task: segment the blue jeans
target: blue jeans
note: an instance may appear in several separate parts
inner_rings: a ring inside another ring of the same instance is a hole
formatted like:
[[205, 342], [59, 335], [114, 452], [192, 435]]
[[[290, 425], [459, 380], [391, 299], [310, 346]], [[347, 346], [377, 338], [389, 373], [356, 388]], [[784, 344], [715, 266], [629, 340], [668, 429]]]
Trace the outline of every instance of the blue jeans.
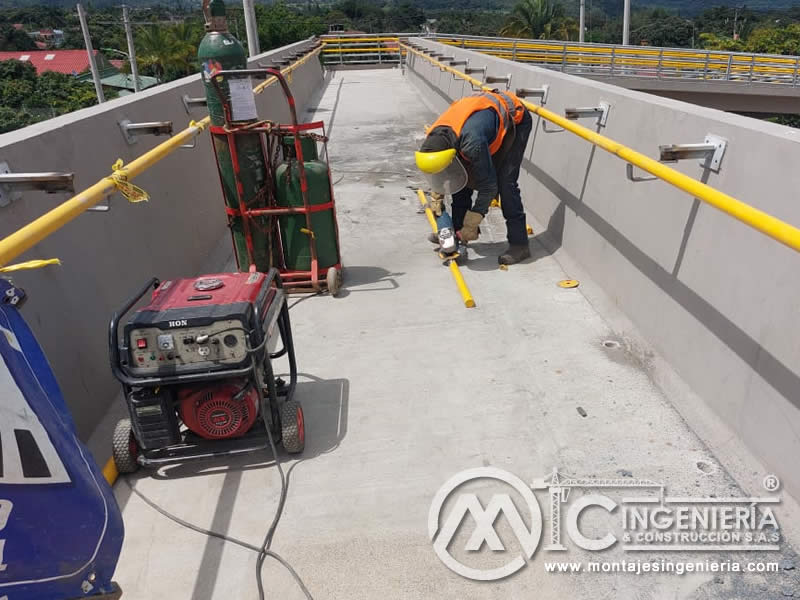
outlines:
[[[506, 221], [508, 242], [512, 245], [528, 245], [528, 239], [526, 218], [518, 183], [521, 165], [532, 128], [533, 121], [529, 112], [525, 111], [522, 121], [515, 127], [515, 138], [501, 164], [496, 166], [499, 193], [503, 215]], [[455, 229], [460, 230], [463, 226], [463, 222], [467, 211], [471, 210], [472, 204], [473, 189], [467, 187], [452, 196], [452, 216]]]

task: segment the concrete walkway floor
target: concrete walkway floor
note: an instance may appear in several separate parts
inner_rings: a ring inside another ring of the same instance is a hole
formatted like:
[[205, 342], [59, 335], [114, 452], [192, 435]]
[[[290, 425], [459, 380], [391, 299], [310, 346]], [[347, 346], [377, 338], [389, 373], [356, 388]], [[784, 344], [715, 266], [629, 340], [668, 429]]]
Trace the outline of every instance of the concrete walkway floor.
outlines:
[[[550, 531], [546, 524], [536, 556], [524, 570], [501, 582], [475, 583], [449, 571], [436, 556], [426, 530], [431, 499], [446, 480], [463, 469], [485, 466], [500, 467], [527, 482], [548, 475], [554, 467], [577, 476], [646, 478], [665, 483], [671, 496], [727, 497], [742, 494], [736, 484], [624, 349], [616, 347], [610, 328], [578, 289], [564, 290], [555, 284], [571, 275], [534, 239], [534, 260], [501, 272], [495, 259], [504, 247], [504, 226], [499, 210], [493, 210], [463, 272], [479, 306], [465, 310], [449, 273], [424, 239], [430, 229], [414, 192], [419, 183], [412, 155], [433, 115], [398, 70], [333, 72], [315, 115], [327, 122], [347, 284], [340, 297], [292, 298], [292, 319], [302, 380], [297, 392], [306, 412], [307, 448], [300, 460], [283, 456], [290, 480], [288, 502], [272, 547], [292, 563], [317, 599], [358, 599], [777, 598], [798, 588], [796, 570], [772, 575], [701, 574], [697, 575], [547, 574], [545, 561], [629, 560], [618, 547], [602, 553], [544, 551]], [[256, 599], [255, 553], [184, 529], [156, 513], [120, 481], [115, 488], [126, 521], [126, 539], [116, 578], [129, 599]], [[279, 492], [278, 472], [266, 455], [244, 459], [177, 466], [135, 476], [129, 483], [157, 504], [187, 520], [258, 545], [273, 516]], [[269, 559], [262, 570], [268, 598], [302, 598], [286, 570]], [[709, 552], [668, 559], [753, 560], [757, 558]], [[786, 545], [781, 552], [756, 557], [760, 560], [796, 560]], [[486, 547], [473, 564], [497, 564]], [[550, 500], [540, 491], [537, 496], [547, 522]], [[501, 534], [511, 550], [517, 541]]]

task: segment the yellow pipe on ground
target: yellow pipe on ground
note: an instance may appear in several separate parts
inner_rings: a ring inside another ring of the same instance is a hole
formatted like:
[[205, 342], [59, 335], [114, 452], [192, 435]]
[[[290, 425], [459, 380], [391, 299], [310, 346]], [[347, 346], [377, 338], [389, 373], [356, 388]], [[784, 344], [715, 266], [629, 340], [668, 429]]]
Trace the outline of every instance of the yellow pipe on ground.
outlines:
[[[449, 267], [463, 300], [466, 308], [474, 308], [476, 304], [470, 292], [455, 260], [449, 260]], [[418, 189], [417, 193], [433, 232], [438, 234], [438, 229], [435, 218], [429, 206], [426, 196], [422, 189]]]
[[[0, 241], [0, 266], [4, 266], [90, 208], [118, 191], [117, 179], [128, 180], [140, 174], [204, 131], [210, 123], [210, 116], [196, 122], [192, 121], [189, 127], [135, 159], [111, 175], [106, 177]], [[299, 60], [283, 69], [281, 73], [288, 74], [321, 52], [320, 46]], [[255, 88], [253, 93], [260, 93], [267, 87], [277, 81], [273, 76]]]
[[[651, 174], [681, 190], [701, 200], [756, 230], [793, 249], [800, 252], [800, 229], [782, 221], [731, 196], [711, 187], [613, 140], [597, 133], [540, 106], [522, 101], [528, 110], [631, 164]], [[410, 52], [423, 58], [440, 68], [460, 78], [485, 91], [492, 90], [480, 81], [434, 59], [404, 44], [401, 44]]]

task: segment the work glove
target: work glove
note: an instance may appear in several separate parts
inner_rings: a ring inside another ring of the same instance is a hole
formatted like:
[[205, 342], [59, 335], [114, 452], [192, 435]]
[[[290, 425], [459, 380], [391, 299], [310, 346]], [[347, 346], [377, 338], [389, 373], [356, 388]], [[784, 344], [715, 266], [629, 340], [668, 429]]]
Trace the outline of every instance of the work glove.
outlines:
[[485, 216], [473, 211], [468, 211], [464, 218], [464, 223], [462, 228], [460, 231], [460, 237], [463, 242], [467, 242], [477, 240], [479, 236], [479, 226]]
[[444, 209], [444, 196], [440, 194], [435, 193], [431, 193], [431, 198], [430, 207], [435, 217], [439, 218], [442, 214]]

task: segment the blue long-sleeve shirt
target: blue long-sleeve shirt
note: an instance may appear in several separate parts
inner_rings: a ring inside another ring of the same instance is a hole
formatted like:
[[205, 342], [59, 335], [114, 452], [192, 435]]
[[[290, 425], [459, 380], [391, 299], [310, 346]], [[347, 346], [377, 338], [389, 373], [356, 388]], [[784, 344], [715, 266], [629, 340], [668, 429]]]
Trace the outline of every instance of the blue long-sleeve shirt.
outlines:
[[485, 109], [473, 113], [465, 122], [462, 128], [457, 150], [465, 160], [465, 165], [468, 176], [468, 186], [478, 192], [478, 196], [473, 206], [472, 210], [484, 215], [488, 212], [491, 201], [498, 196], [498, 185], [496, 172], [489, 147], [496, 137], [500, 126], [499, 117], [494, 109]]

